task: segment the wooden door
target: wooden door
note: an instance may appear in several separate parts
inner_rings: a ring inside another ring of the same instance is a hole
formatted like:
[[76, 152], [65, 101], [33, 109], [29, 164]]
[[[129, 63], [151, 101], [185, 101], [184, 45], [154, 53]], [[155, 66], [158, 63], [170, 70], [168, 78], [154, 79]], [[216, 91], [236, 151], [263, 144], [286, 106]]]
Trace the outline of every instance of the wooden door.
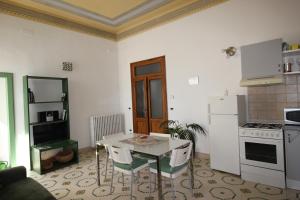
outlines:
[[164, 130], [160, 126], [160, 124], [168, 119], [167, 106], [166, 80], [165, 67], [165, 56], [147, 60], [131, 63], [131, 78], [132, 86], [133, 118], [133, 124], [134, 132], [137, 133], [149, 134], [151, 132], [158, 132], [162, 133]]

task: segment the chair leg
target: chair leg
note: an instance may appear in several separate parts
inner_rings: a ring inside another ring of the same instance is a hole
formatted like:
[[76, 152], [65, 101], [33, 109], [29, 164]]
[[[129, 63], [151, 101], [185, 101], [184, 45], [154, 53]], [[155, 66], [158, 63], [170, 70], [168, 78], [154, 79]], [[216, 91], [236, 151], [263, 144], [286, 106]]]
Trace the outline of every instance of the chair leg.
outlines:
[[112, 194], [112, 187], [113, 183], [114, 171], [114, 163], [111, 164], [113, 164], [112, 169], [112, 176], [111, 181], [110, 194]]
[[106, 153], [107, 153], [106, 157], [106, 161], [105, 174], [105, 180], [107, 177], [107, 168], [109, 159], [109, 155], [107, 150]]
[[124, 175], [124, 173], [122, 173], [122, 180], [123, 188], [125, 186]]
[[139, 184], [140, 175], [140, 171], [138, 171], [137, 174], [137, 183]]
[[176, 199], [176, 193], [173, 180], [171, 176], [170, 179], [172, 187], [173, 199]]
[[193, 182], [192, 177], [192, 173], [190, 169], [188, 169], [189, 173], [190, 177], [189, 175], [190, 181], [190, 185], [192, 196], [194, 196], [194, 191], [193, 184], [192, 180]]
[[149, 166], [149, 198], [151, 195], [151, 171]]
[[133, 186], [134, 176], [133, 169], [131, 172], [131, 200], [134, 198], [132, 198], [133, 196], [132, 197], [133, 190]]

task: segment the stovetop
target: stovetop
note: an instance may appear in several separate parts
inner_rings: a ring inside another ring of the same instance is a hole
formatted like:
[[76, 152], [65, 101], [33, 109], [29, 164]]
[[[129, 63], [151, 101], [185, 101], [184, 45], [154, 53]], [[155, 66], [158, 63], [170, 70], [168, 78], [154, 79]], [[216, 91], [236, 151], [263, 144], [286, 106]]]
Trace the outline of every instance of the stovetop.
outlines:
[[267, 124], [263, 123], [247, 123], [241, 127], [245, 128], [249, 128], [264, 129], [282, 129], [282, 124], [274, 124], [270, 123], [270, 124], [265, 123]]

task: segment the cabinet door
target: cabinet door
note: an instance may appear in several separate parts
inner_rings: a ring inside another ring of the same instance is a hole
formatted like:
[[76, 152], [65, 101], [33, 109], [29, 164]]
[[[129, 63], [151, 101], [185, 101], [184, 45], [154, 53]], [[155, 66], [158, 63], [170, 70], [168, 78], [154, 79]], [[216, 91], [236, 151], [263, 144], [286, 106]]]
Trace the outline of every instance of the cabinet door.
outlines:
[[249, 79], [269, 77], [280, 74], [282, 74], [282, 39], [277, 39], [264, 42], [243, 46], [241, 48], [241, 53], [242, 75], [242, 79]]

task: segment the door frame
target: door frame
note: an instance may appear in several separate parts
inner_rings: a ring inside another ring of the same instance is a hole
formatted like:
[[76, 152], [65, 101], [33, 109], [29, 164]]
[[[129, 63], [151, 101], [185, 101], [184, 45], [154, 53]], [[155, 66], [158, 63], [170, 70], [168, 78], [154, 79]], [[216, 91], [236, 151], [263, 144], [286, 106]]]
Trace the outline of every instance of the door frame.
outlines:
[[9, 154], [10, 160], [7, 162], [9, 162], [9, 166], [15, 166], [16, 164], [16, 141], [15, 124], [15, 120], [14, 101], [14, 94], [13, 77], [13, 73], [0, 72], [0, 77], [6, 79], [7, 87], [7, 101], [8, 115], [9, 125], [8, 123], [9, 133]]
[[[163, 99], [163, 103], [166, 104], [165, 112], [163, 112], [163, 118], [167, 120], [168, 120], [168, 110], [167, 93], [166, 72], [166, 63], [165, 56], [161, 56], [157, 57], [145, 60], [134, 62], [130, 64], [131, 83], [132, 97], [132, 104], [133, 110], [132, 108], [133, 126], [133, 132], [135, 132], [136, 122], [135, 123], [136, 115], [136, 106], [134, 96], [135, 98], [135, 84], [134, 84], [136, 80], [145, 80], [146, 86], [146, 92], [145, 90], [146, 97], [144, 101], [146, 101], [147, 108], [152, 107], [150, 106], [152, 105], [148, 106], [149, 98], [148, 84], [149, 84], [148, 76], [151, 76], [151, 79], [155, 77], [160, 77], [162, 80], [163, 88], [162, 86], [163, 93], [162, 97]], [[139, 67], [140, 64], [140, 66], [144, 66], [153, 63], [160, 63], [161, 69], [161, 71], [157, 73], [153, 73], [149, 74], [135, 76], [135, 69]], [[149, 124], [150, 118], [150, 110], [147, 110], [146, 115], [147, 115], [148, 125], [148, 130], [150, 130], [150, 122]]]

